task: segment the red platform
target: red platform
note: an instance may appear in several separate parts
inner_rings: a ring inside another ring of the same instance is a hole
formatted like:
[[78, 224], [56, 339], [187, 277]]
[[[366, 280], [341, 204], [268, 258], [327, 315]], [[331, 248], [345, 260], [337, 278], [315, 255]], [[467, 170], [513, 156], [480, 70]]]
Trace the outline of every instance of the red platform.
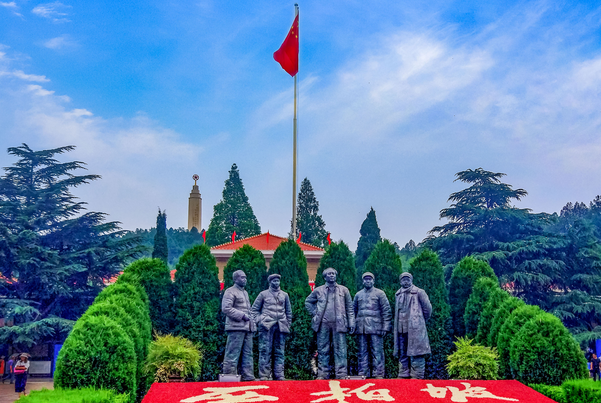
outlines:
[[517, 402], [528, 403], [553, 403], [554, 401], [517, 381], [511, 380], [493, 381], [415, 380], [386, 379], [382, 380], [366, 379], [368, 380], [290, 381], [248, 382], [232, 383], [207, 382], [189, 383], [154, 383], [141, 403], [194, 403], [199, 402], [222, 403], [270, 402], [319, 403], [360, 403], [374, 401], [409, 403], [445, 403], [450, 402], [485, 403]]

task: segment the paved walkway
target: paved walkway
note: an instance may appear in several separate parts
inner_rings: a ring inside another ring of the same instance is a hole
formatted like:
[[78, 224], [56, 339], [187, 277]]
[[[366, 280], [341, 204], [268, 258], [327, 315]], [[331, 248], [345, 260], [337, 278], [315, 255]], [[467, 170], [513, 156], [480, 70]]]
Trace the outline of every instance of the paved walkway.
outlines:
[[[12, 403], [17, 400], [18, 394], [14, 390], [14, 384], [9, 384], [8, 379], [3, 385], [0, 381], [0, 403]], [[52, 378], [35, 378], [29, 377], [27, 383], [26, 390], [28, 394], [31, 390], [38, 390], [42, 388], [53, 389], [54, 383]]]

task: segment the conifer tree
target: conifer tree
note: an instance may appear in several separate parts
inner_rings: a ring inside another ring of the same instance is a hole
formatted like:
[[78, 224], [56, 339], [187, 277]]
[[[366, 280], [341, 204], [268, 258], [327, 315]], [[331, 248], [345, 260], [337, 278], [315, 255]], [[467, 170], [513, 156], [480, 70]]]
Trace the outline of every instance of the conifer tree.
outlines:
[[479, 344], [491, 347], [495, 347], [495, 345], [489, 344], [489, 335], [495, 318], [502, 304], [510, 297], [509, 293], [502, 289], [494, 287], [490, 293], [488, 301], [485, 302], [483, 311], [481, 313], [476, 336], [475, 341]]
[[224, 290], [233, 286], [233, 273], [238, 270], [243, 270], [247, 277], [247, 284], [245, 288], [248, 293], [251, 304], [261, 291], [268, 287], [267, 278], [267, 266], [262, 252], [249, 245], [244, 245], [236, 250], [228, 261], [224, 269]]
[[168, 246], [166, 222], [166, 212], [159, 209], [156, 222], [156, 233], [154, 239], [154, 246], [152, 254], [152, 258], [157, 258], [163, 261], [168, 265]]
[[201, 380], [207, 381], [217, 379], [225, 348], [224, 327], [224, 321], [220, 319], [221, 312], [220, 305], [220, 286], [215, 258], [211, 255], [209, 247], [203, 244], [193, 247], [184, 253], [176, 266], [175, 283], [175, 313], [176, 333], [181, 336], [200, 344], [204, 352]]
[[348, 246], [342, 241], [338, 242], [332, 242], [326, 249], [326, 251], [320, 261], [315, 280], [315, 287], [326, 284], [322, 274], [324, 270], [331, 267], [338, 271], [337, 279], [337, 283], [342, 285], [348, 288], [352, 297], [356, 292], [356, 270], [353, 255]]
[[296, 229], [295, 238], [301, 233], [301, 241], [318, 247], [322, 247], [326, 244], [327, 232], [325, 229], [325, 223], [322, 217], [319, 213], [319, 203], [316, 198], [311, 183], [306, 177], [302, 182], [298, 196], [297, 205]]
[[492, 347], [497, 347], [498, 341], [498, 336], [501, 329], [504, 323], [514, 310], [522, 306], [526, 305], [521, 299], [514, 297], [510, 297], [501, 304], [499, 309], [496, 313], [492, 323], [490, 331], [488, 335], [487, 344]]
[[207, 233], [207, 243], [211, 246], [222, 244], [231, 241], [232, 234], [236, 231], [236, 239], [241, 239], [260, 234], [261, 232], [260, 226], [249, 202], [236, 164], [233, 164], [229, 173], [229, 177], [225, 182], [225, 186], [222, 195], [222, 200], [214, 206], [214, 212]]
[[491, 295], [495, 289], [499, 289], [498, 282], [494, 279], [487, 277], [482, 277], [477, 280], [472, 289], [472, 291], [466, 303], [466, 307], [464, 313], [464, 321], [466, 333], [466, 337], [470, 339], [474, 339], [476, 335], [485, 303], [489, 300]]
[[366, 218], [363, 222], [360, 229], [360, 236], [355, 254], [355, 262], [359, 276], [363, 273], [362, 268], [365, 262], [378, 242], [382, 240], [376, 218], [376, 214], [372, 206]]
[[426, 323], [431, 350], [431, 354], [426, 359], [425, 379], [447, 379], [448, 375], [446, 367], [447, 358], [452, 352], [452, 326], [448, 294], [444, 279], [443, 267], [436, 253], [429, 250], [424, 250], [410, 262], [410, 272], [413, 276], [413, 283], [418, 287], [423, 289], [429, 297], [432, 307], [432, 316]]

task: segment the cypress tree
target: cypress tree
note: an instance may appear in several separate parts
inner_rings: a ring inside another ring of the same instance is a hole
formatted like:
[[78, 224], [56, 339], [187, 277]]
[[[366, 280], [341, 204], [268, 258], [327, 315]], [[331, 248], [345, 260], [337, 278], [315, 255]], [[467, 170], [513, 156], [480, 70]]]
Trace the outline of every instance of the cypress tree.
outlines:
[[312, 372], [311, 361], [316, 351], [316, 340], [314, 332], [311, 326], [311, 318], [304, 305], [306, 297], [310, 294], [311, 290], [308, 281], [306, 258], [299, 246], [294, 240], [286, 240], [278, 246], [270, 263], [268, 274], [281, 274], [281, 288], [289, 294], [292, 307], [293, 321], [290, 333], [286, 340], [285, 369], [285, 378], [300, 380], [307, 380], [312, 379]]
[[301, 240], [306, 243], [319, 247], [323, 247], [326, 242], [327, 232], [325, 229], [325, 223], [321, 215], [319, 215], [319, 203], [316, 198], [311, 183], [306, 177], [302, 182], [298, 196], [297, 207], [296, 231], [295, 238], [301, 233]]
[[487, 277], [482, 277], [477, 280], [467, 301], [464, 316], [464, 320], [466, 333], [466, 337], [472, 339], [476, 337], [478, 327], [485, 304], [489, 299], [494, 289], [499, 289], [498, 282], [494, 279]]
[[504, 323], [514, 310], [522, 306], [526, 305], [521, 299], [514, 297], [510, 297], [500, 304], [500, 308], [496, 311], [487, 340], [487, 344], [492, 347], [497, 347], [498, 343], [498, 336], [501, 329]]
[[501, 306], [510, 296], [506, 291], [500, 288], [493, 288], [489, 296], [489, 300], [485, 302], [483, 310], [481, 314], [475, 339], [477, 343], [491, 347], [497, 346], [488, 343], [490, 342], [488, 341], [493, 322]]
[[267, 278], [267, 269], [265, 259], [262, 252], [249, 245], [245, 245], [235, 251], [232, 256], [228, 261], [224, 269], [224, 289], [230, 288], [233, 284], [233, 273], [238, 270], [243, 270], [247, 277], [247, 284], [245, 288], [248, 293], [251, 303], [257, 297], [259, 293], [268, 287]]
[[315, 287], [326, 284], [323, 275], [323, 271], [330, 267], [334, 268], [338, 272], [337, 279], [337, 283], [343, 285], [348, 288], [353, 297], [356, 292], [356, 269], [353, 255], [348, 246], [343, 241], [337, 242], [333, 242], [327, 247], [318, 267], [315, 282]]
[[449, 300], [451, 307], [451, 314], [453, 325], [453, 331], [456, 338], [465, 336], [466, 331], [465, 329], [464, 316], [466, 304], [475, 283], [479, 278], [484, 276], [492, 278], [499, 282], [492, 269], [487, 262], [475, 259], [469, 256], [467, 256], [458, 263], [453, 270], [450, 283]]
[[222, 195], [222, 200], [214, 206], [214, 212], [207, 233], [207, 244], [213, 246], [225, 243], [230, 242], [232, 234], [236, 231], [236, 239], [241, 239], [260, 234], [261, 232], [260, 226], [249, 202], [236, 164], [233, 164], [229, 173], [229, 177], [225, 182], [225, 186]]
[[167, 265], [168, 261], [168, 246], [166, 222], [166, 212], [159, 209], [156, 222], [156, 233], [154, 239], [154, 245], [152, 254], [152, 258], [162, 259]]
[[218, 277], [218, 270], [215, 259], [211, 254], [209, 247], [203, 244], [195, 246], [184, 253], [176, 266], [175, 281], [175, 313], [176, 333], [181, 336], [199, 344], [204, 352], [204, 357], [201, 375], [201, 380], [208, 381], [217, 379], [225, 345], [223, 321], [220, 306], [220, 283]]
[[449, 379], [446, 367], [447, 358], [452, 349], [452, 341], [451, 337], [452, 327], [448, 297], [448, 292], [445, 284], [443, 268], [437, 254], [429, 250], [424, 250], [410, 262], [410, 271], [413, 276], [413, 283], [426, 292], [432, 305], [432, 316], [426, 324], [432, 353], [426, 359], [426, 366], [425, 379]]
[[355, 254], [355, 262], [357, 269], [358, 278], [357, 282], [359, 287], [361, 283], [360, 279], [363, 272], [362, 268], [365, 262], [368, 258], [378, 242], [382, 240], [376, 218], [376, 214], [372, 206], [360, 228], [360, 236]]

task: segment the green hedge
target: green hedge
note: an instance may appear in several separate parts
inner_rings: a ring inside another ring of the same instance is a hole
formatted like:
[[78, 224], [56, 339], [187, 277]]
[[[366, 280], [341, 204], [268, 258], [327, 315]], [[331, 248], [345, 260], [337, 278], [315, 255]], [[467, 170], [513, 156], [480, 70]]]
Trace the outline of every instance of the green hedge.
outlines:
[[19, 400], [20, 403], [124, 403], [128, 402], [128, 396], [123, 394], [118, 394], [111, 390], [98, 390], [89, 388], [77, 389], [59, 389], [49, 390], [45, 389], [32, 391], [28, 396], [22, 397]]
[[[559, 403], [569, 403], [566, 397], [565, 392], [562, 386], [554, 386], [542, 384], [529, 384], [528, 386], [540, 393]], [[591, 401], [587, 403], [592, 403]]]
[[601, 402], [601, 383], [591, 381], [593, 380], [574, 380], [566, 381], [562, 386], [564, 390], [566, 398], [566, 402], [573, 403], [592, 403]]
[[489, 300], [492, 293], [500, 288], [497, 280], [489, 277], [480, 277], [475, 283], [471, 293], [466, 303], [464, 314], [464, 320], [466, 336], [467, 338], [474, 339], [477, 333], [480, 321], [486, 302]]
[[497, 346], [498, 342], [498, 336], [502, 327], [513, 311], [518, 308], [527, 305], [521, 299], [514, 297], [510, 297], [502, 303], [500, 307], [496, 312], [488, 335], [487, 341], [487, 345], [492, 346]]
[[489, 296], [489, 300], [485, 302], [483, 311], [480, 317], [477, 330], [476, 338], [476, 342], [480, 344], [489, 346], [496, 347], [496, 339], [494, 344], [489, 342], [489, 335], [492, 329], [493, 323], [501, 306], [510, 296], [506, 291], [500, 288], [495, 288]]

